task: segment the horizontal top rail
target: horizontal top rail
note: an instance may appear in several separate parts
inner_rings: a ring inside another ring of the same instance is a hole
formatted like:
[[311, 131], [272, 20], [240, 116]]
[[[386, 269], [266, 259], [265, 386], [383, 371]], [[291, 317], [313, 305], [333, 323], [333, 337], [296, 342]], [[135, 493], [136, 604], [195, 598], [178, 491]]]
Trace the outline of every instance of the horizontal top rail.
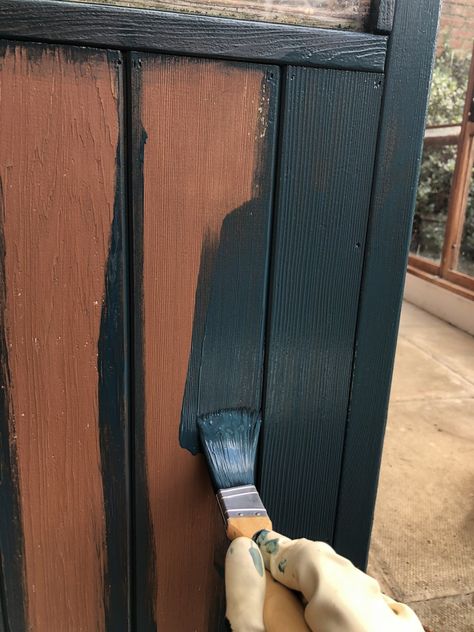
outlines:
[[0, 37], [4, 38], [124, 49], [268, 63], [312, 66], [378, 72], [384, 71], [387, 42], [387, 36], [363, 33], [213, 17], [171, 12], [54, 0], [0, 0]]

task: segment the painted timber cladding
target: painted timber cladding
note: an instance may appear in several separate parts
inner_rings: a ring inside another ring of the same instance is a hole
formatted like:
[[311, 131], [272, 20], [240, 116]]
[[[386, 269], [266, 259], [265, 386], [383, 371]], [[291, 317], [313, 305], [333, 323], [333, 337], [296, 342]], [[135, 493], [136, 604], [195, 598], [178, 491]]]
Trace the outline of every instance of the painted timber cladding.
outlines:
[[383, 76], [378, 74], [290, 67], [286, 70], [280, 159], [275, 216], [266, 358], [264, 417], [261, 457], [259, 465], [261, 494], [277, 529], [291, 537], [304, 536], [331, 542], [337, 503], [340, 465], [344, 440], [359, 292], [371, 189]]
[[[135, 313], [136, 436], [137, 534], [147, 533], [147, 542], [137, 541], [137, 629], [218, 630], [223, 623], [223, 558], [226, 546], [225, 534], [203, 458], [190, 455], [199, 448], [195, 431], [195, 415], [230, 406], [260, 408], [263, 359], [263, 344], [276, 110], [279, 68], [186, 58], [133, 54], [133, 144], [136, 160], [133, 181], [134, 203]], [[181, 419], [181, 445], [177, 442]]]
[[[4, 399], [2, 425], [2, 495], [8, 489], [1, 506], [12, 521], [2, 525], [1, 535], [4, 606], [12, 632], [64, 630], [125, 630], [128, 626], [128, 559], [126, 440], [128, 434], [124, 398], [125, 355], [122, 238], [123, 228], [121, 112], [122, 72], [121, 53], [32, 44], [4, 44], [1, 57], [0, 152], [2, 205], [2, 275], [4, 280], [2, 312], [2, 391]], [[17, 607], [20, 595], [24, 606]]]
[[[355, 33], [43, 0], [0, 0], [0, 34], [20, 39], [172, 53], [240, 62], [234, 63], [123, 52], [124, 85], [111, 107], [102, 93], [122, 83], [121, 53], [38, 46], [36, 59], [50, 55], [68, 58], [71, 78], [94, 77], [104, 119], [127, 116], [126, 140], [119, 128], [114, 152], [85, 136], [89, 156], [114, 155], [114, 185], [110, 168], [96, 177], [91, 197], [107, 189], [106, 202], [93, 205], [93, 217], [102, 218], [102, 233], [90, 222], [91, 241], [107, 236], [108, 250], [101, 250], [103, 300], [96, 329], [96, 390], [81, 403], [84, 410], [96, 401], [95, 438], [100, 466], [89, 481], [103, 515], [93, 524], [104, 544], [94, 568], [94, 588], [102, 591], [92, 607], [79, 612], [87, 587], [80, 590], [64, 622], [96, 619], [91, 629], [167, 630], [174, 629], [220, 630], [223, 626], [222, 561], [226, 545], [203, 462], [178, 447], [178, 425], [183, 420], [182, 442], [192, 441], [185, 427], [195, 411], [219, 405], [244, 382], [245, 372], [233, 377], [220, 341], [232, 350], [233, 306], [240, 296], [260, 297], [247, 327], [253, 338], [249, 356], [255, 388], [245, 387], [244, 400], [253, 405], [261, 399], [262, 339], [266, 328], [263, 401], [266, 418], [259, 462], [261, 486], [276, 527], [289, 533], [327, 539], [362, 567], [367, 554], [397, 325], [438, 7], [438, 0], [423, 0], [416, 8], [407, 0], [391, 0], [374, 2], [373, 25], [390, 37]], [[11, 388], [1, 389], [1, 500], [8, 510], [0, 515], [3, 586], [1, 604], [6, 630], [22, 632], [32, 612], [27, 572], [30, 531], [11, 527], [25, 524], [20, 479], [22, 460], [15, 434]], [[5, 238], [0, 244], [6, 288], [0, 338], [3, 385], [12, 385], [8, 332], [9, 252]], [[252, 155], [245, 139], [256, 99], [261, 108], [264, 86], [268, 97], [267, 132]], [[249, 247], [247, 220], [257, 207], [268, 220], [274, 206], [271, 245], [266, 224], [258, 224], [258, 248]], [[229, 236], [236, 229], [255, 264], [252, 283]], [[243, 271], [234, 293], [226, 291], [221, 280], [229, 268]], [[83, 201], [69, 171], [63, 197]], [[227, 153], [220, 161], [208, 148], [225, 135]], [[178, 184], [187, 181], [199, 194], [184, 201]], [[97, 112], [93, 96], [85, 108], [75, 91], [75, 110]], [[128, 522], [132, 522], [131, 588], [128, 576]], [[215, 159], [220, 179], [205, 181], [206, 168]], [[245, 158], [229, 169], [238, 139]], [[39, 468], [47, 469], [48, 442], [39, 450]], [[127, 391], [131, 387], [132, 431], [127, 430]], [[182, 85], [184, 76], [191, 81], [195, 111]], [[212, 105], [212, 88], [233, 86]], [[125, 338], [127, 305], [134, 310], [132, 326]], [[133, 214], [126, 228], [122, 211], [127, 200]], [[17, 142], [24, 155], [22, 170], [31, 169], [29, 152]], [[85, 246], [78, 267], [91, 270]], [[170, 337], [152, 325], [159, 321], [169, 324]], [[24, 187], [33, 195], [37, 168]], [[232, 113], [214, 113], [229, 98]], [[163, 152], [167, 149], [178, 172], [174, 176]], [[271, 279], [270, 303], [266, 302], [266, 277]], [[279, 64], [280, 68], [252, 65], [248, 61]], [[203, 137], [189, 124], [198, 117]], [[125, 266], [123, 260], [127, 243], [133, 248]], [[243, 199], [222, 196], [226, 187]], [[102, 81], [104, 66], [108, 68], [108, 89]], [[127, 276], [131, 278], [128, 299], [124, 299]], [[379, 147], [373, 171], [375, 136]], [[66, 217], [73, 227], [78, 220], [74, 214]], [[231, 202], [227, 213], [218, 200]], [[219, 293], [226, 308], [219, 314]], [[382, 74], [389, 41], [385, 80]], [[126, 503], [130, 484], [133, 505]], [[226, 173], [238, 173], [229, 184]], [[177, 551], [180, 565], [171, 565]], [[68, 356], [67, 367], [79, 360]], [[377, 119], [383, 91], [382, 116]], [[166, 126], [163, 111], [173, 125]]]

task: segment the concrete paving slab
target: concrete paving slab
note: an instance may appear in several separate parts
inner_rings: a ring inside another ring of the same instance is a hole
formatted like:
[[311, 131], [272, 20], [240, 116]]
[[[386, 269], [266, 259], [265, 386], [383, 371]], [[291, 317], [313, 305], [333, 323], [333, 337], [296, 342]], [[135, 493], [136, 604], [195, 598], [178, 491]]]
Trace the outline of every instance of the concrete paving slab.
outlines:
[[369, 574], [379, 575], [381, 570], [384, 583], [390, 585], [394, 598], [407, 602], [441, 597], [474, 591], [474, 434], [472, 430], [472, 401], [456, 400], [451, 401], [395, 403], [391, 405], [383, 458], [372, 541]]
[[393, 378], [391, 394], [391, 402], [448, 398], [459, 398], [474, 397], [474, 385], [459, 374], [446, 366], [434, 360], [432, 356], [408, 340], [402, 335], [398, 341], [396, 356], [396, 368]]
[[[402, 332], [406, 329], [413, 327], [426, 329], [430, 327], [439, 328], [440, 324], [444, 324], [440, 319], [410, 303], [404, 302], [401, 314], [400, 323], [400, 332]], [[446, 326], [449, 326], [446, 322]]]
[[474, 632], [474, 596], [472, 593], [467, 595], [461, 595], [420, 602], [415, 602], [409, 604], [416, 613], [425, 626], [433, 632], [444, 632], [448, 631], [465, 632]]
[[425, 625], [433, 632], [474, 632], [474, 428], [474, 399], [472, 391], [472, 372], [474, 368], [474, 339], [406, 302], [403, 307], [392, 394], [384, 450], [368, 571], [377, 578], [386, 593], [411, 605]]
[[410, 342], [442, 364], [457, 373], [472, 384], [474, 384], [474, 338], [468, 334], [446, 324], [446, 327], [430, 327], [426, 328], [422, 327], [415, 327], [407, 328], [402, 334], [404, 339]]

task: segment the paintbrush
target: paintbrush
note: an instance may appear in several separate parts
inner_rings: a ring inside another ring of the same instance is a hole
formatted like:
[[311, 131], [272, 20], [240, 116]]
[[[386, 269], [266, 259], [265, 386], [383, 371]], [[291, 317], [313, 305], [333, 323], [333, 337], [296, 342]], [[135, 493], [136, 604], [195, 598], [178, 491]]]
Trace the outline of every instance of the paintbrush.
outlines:
[[201, 443], [207, 462], [220, 510], [226, 525], [226, 533], [230, 540], [243, 536], [251, 537], [260, 530], [272, 530], [272, 524], [255, 486], [255, 463], [261, 419], [258, 413], [244, 409], [228, 409], [200, 416], [197, 421]]

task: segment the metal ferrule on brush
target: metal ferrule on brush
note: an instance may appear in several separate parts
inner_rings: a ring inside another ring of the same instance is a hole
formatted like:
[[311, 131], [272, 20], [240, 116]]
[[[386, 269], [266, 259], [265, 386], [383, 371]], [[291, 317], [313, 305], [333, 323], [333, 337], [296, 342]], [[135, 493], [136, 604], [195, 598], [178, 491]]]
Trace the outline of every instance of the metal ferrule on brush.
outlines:
[[255, 517], [253, 516], [263, 517], [267, 516], [267, 512], [257, 491], [254, 485], [249, 484], [225, 489], [220, 489], [216, 495], [219, 507], [225, 523], [231, 518], [240, 517]]

